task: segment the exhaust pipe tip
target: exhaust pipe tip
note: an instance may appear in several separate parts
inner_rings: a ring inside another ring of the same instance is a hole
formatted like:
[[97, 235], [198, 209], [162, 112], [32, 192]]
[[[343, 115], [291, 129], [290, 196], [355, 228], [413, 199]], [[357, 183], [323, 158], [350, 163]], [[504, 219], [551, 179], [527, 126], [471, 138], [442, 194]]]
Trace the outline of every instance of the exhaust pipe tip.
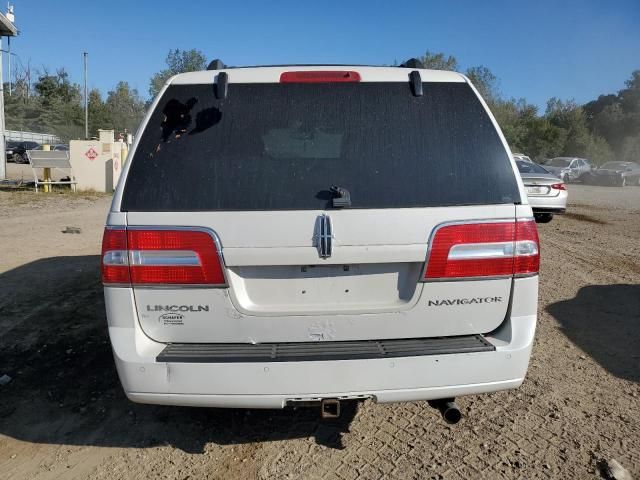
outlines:
[[430, 406], [439, 410], [442, 416], [446, 423], [451, 424], [457, 424], [461, 420], [462, 416], [461, 412], [454, 399], [441, 399], [437, 400], [428, 401]]
[[447, 424], [457, 424], [461, 419], [462, 415], [457, 405], [453, 402], [447, 402], [446, 406], [442, 412], [442, 415]]

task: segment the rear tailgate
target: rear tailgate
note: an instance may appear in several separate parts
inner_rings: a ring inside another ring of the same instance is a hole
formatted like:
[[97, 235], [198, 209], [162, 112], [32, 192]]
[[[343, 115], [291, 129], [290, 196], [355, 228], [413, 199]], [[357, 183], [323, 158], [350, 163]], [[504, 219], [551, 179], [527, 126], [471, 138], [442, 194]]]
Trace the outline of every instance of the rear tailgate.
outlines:
[[[229, 71], [228, 98], [217, 99], [210, 85], [177, 85], [169, 88], [151, 116], [133, 157], [122, 196], [121, 210], [127, 212], [127, 225], [138, 228], [195, 227], [209, 229], [219, 242], [228, 285], [222, 288], [186, 286], [134, 286], [134, 295], [141, 326], [148, 336], [160, 342], [286, 342], [447, 336], [489, 332], [498, 326], [507, 314], [512, 276], [422, 283], [430, 236], [440, 224], [459, 221], [514, 220], [520, 191], [510, 161], [497, 130], [472, 90], [461, 80], [426, 84], [423, 97], [413, 96], [407, 82], [305, 85], [233, 84], [234, 71]], [[333, 183], [350, 190], [352, 208], [332, 209], [329, 188]], [[331, 255], [327, 256], [320, 251], [322, 221], [330, 217]]]
[[[279, 219], [257, 224], [250, 217], [194, 213], [177, 215], [129, 213], [129, 225], [202, 225], [215, 229], [222, 243], [222, 253], [226, 267], [228, 288], [135, 288], [136, 305], [142, 327], [152, 339], [169, 342], [253, 342], [425, 337], [468, 334], [491, 331], [503, 321], [507, 312], [511, 283], [511, 278], [421, 283], [430, 233], [443, 219], [442, 208], [360, 212], [347, 210], [331, 213], [335, 238], [333, 256], [327, 259], [320, 259], [311, 235], [319, 212], [282, 212]], [[447, 220], [492, 219], [514, 218], [514, 206], [447, 208]], [[263, 243], [247, 241], [242, 232], [253, 231], [252, 239], [263, 238]], [[403, 236], [397, 236], [398, 224], [405, 226]], [[166, 313], [179, 313], [179, 321]], [[282, 232], [279, 239], [273, 232]], [[300, 229], [290, 228], [300, 223]]]

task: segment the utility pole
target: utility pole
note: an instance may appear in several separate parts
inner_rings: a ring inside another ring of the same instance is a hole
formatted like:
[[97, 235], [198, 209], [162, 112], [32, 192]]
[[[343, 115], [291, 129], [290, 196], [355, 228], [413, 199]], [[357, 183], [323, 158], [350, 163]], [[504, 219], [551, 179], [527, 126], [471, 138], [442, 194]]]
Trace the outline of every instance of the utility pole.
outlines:
[[11, 63], [12, 59], [11, 54], [12, 56], [11, 49], [11, 37], [7, 37], [8, 45], [8, 68], [9, 86], [9, 96], [12, 96], [12, 78]]
[[6, 180], [6, 156], [5, 133], [4, 97], [2, 67], [3, 58], [2, 57], [2, 50], [1, 46], [2, 36], [0, 36], [0, 180]]
[[85, 121], [85, 140], [89, 140], [88, 129], [88, 99], [87, 76], [87, 69], [88, 53], [84, 51], [83, 55], [84, 61], [84, 99]]
[[2, 55], [1, 40], [3, 36], [11, 37], [17, 35], [17, 29], [13, 23], [15, 19], [12, 6], [10, 6], [6, 16], [0, 12], [0, 180], [6, 179], [6, 162], [5, 139], [4, 97], [2, 71]]

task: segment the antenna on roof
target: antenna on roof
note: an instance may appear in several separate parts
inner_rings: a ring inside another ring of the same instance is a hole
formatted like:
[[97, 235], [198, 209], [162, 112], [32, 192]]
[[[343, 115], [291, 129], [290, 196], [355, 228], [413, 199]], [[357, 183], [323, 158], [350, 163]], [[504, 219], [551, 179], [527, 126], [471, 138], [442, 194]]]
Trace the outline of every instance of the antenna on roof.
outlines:
[[226, 65], [219, 59], [213, 59], [209, 64], [207, 68], [207, 70], [218, 70], [226, 68]]

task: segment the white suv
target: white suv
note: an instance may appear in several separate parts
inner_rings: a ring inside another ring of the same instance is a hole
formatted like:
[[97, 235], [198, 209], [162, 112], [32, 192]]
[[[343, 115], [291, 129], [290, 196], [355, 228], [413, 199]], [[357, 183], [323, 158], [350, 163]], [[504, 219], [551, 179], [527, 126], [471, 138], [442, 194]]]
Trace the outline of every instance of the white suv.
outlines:
[[458, 73], [399, 67], [323, 66], [280, 66], [215, 69], [178, 75], [168, 80], [143, 122], [115, 194], [104, 235], [102, 268], [109, 332], [119, 376], [128, 397], [135, 402], [195, 406], [273, 408], [317, 402], [334, 409], [340, 400], [370, 398], [377, 402], [434, 401], [518, 387], [525, 377], [536, 326], [539, 258], [538, 235], [524, 187], [496, 121], [468, 79]]

